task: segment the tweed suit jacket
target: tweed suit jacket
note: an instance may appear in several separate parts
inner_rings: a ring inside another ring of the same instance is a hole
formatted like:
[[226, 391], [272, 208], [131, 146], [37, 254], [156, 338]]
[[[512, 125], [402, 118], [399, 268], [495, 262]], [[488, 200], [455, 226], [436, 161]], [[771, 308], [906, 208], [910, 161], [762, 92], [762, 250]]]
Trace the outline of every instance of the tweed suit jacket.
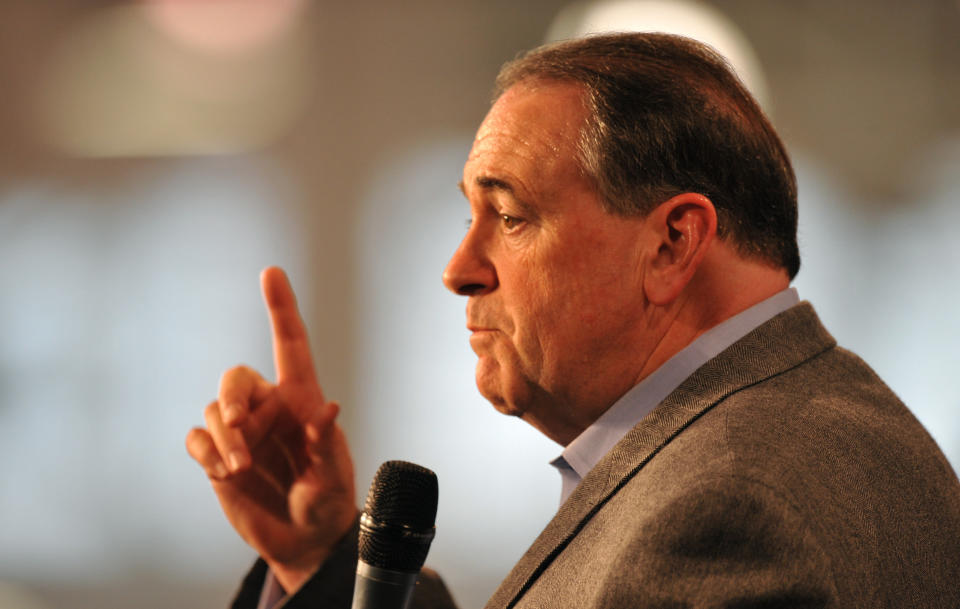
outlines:
[[[525, 608], [735, 608], [788, 607], [899, 608], [914, 607], [956, 609], [960, 606], [960, 481], [929, 434], [866, 364], [837, 345], [806, 302], [769, 320], [696, 371], [621, 440], [583, 480], [487, 603], [487, 609]], [[290, 607], [335, 606], [314, 604], [338, 589], [350, 596], [328, 565], [291, 602]], [[441, 582], [431, 573], [423, 577], [413, 602], [423, 609], [454, 606]]]

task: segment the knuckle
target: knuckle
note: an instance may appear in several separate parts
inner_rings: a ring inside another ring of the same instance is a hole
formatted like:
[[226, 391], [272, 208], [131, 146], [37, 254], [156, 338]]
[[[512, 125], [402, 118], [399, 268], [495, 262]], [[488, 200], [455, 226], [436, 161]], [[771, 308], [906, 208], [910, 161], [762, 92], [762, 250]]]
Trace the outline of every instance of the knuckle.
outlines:
[[192, 428], [194, 429], [189, 430], [185, 438], [185, 446], [189, 454], [194, 455], [194, 448], [197, 442], [197, 428]]
[[242, 364], [231, 367], [222, 373], [219, 382], [220, 394], [231, 392], [238, 386], [253, 386], [261, 376], [252, 367]]
[[207, 432], [201, 428], [193, 428], [188, 433], [185, 440], [185, 443], [188, 454], [198, 460], [202, 459], [206, 451], [208, 444]]
[[219, 417], [219, 401], [213, 401], [207, 405], [204, 411], [204, 416], [207, 423], [208, 427], [211, 427], [213, 423], [217, 421]]
[[242, 365], [238, 365], [227, 369], [221, 374], [220, 381], [221, 389], [234, 381], [243, 374], [246, 367]]

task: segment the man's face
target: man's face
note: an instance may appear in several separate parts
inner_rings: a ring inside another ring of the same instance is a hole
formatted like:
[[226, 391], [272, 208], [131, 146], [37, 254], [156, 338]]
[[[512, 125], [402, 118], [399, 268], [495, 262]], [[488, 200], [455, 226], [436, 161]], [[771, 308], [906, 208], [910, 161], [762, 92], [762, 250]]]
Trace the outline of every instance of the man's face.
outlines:
[[444, 271], [444, 283], [454, 292], [468, 296], [467, 319], [471, 346], [478, 356], [476, 379], [480, 392], [502, 412], [520, 416], [559, 443], [568, 443], [637, 381], [637, 353], [645, 353], [643, 325], [648, 307], [643, 297], [642, 280], [649, 252], [644, 251], [644, 220], [613, 215], [605, 211], [592, 180], [583, 174], [576, 159], [576, 146], [586, 114], [577, 85], [553, 83], [520, 83], [504, 93], [492, 108], [479, 129], [464, 170], [462, 188], [471, 206], [471, 227]]

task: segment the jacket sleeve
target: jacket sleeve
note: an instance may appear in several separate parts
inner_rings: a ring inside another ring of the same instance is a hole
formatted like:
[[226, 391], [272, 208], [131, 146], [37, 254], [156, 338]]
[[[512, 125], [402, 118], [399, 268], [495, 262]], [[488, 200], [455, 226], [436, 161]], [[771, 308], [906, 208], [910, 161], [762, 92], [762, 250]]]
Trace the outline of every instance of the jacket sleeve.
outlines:
[[[358, 556], [359, 523], [357, 522], [346, 537], [337, 546], [327, 560], [295, 594], [285, 599], [276, 609], [350, 609], [352, 601], [354, 582]], [[456, 604], [442, 580], [432, 569], [424, 568], [421, 572], [411, 603], [411, 609], [456, 609]], [[232, 609], [256, 609], [267, 573], [267, 565], [262, 559], [258, 559], [244, 579], [231, 605]]]
[[621, 547], [618, 563], [624, 567], [608, 572], [603, 594], [607, 596], [598, 606], [615, 607], [685, 607], [700, 609], [721, 609], [766, 607], [820, 609], [839, 606], [830, 563], [810, 522], [785, 498], [773, 489], [749, 480], [729, 479], [709, 481], [689, 489], [662, 506], [657, 515], [627, 538], [633, 538]]

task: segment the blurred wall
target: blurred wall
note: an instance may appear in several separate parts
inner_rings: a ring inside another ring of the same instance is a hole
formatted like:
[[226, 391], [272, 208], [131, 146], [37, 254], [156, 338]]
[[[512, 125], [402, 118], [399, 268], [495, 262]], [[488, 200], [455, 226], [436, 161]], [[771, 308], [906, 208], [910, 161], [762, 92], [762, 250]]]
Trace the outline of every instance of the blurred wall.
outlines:
[[[57, 147], [43, 118], [50, 77], [79, 28], [130, 3], [6, 0], [0, 3], [0, 280], [0, 455], [5, 463], [0, 481], [0, 597], [13, 607], [223, 607], [254, 554], [233, 536], [205, 480], [182, 449], [186, 430], [199, 423], [222, 370], [241, 361], [270, 371], [269, 337], [257, 290], [257, 270], [278, 262], [290, 269], [311, 334], [318, 372], [328, 394], [344, 403], [344, 421], [357, 453], [359, 493], [384, 458], [411, 458], [438, 470], [442, 482], [439, 533], [431, 558], [465, 606], [479, 606], [555, 509], [560, 482], [546, 464], [560, 449], [519, 423], [499, 416], [476, 395], [460, 300], [444, 292], [439, 274], [463, 231], [467, 208], [455, 187], [473, 132], [487, 108], [492, 81], [501, 62], [540, 42], [564, 1], [425, 2], [305, 3], [296, 14], [299, 89], [291, 90], [290, 121], [258, 145], [226, 152], [84, 157]], [[770, 112], [795, 157], [801, 189], [801, 296], [814, 302], [841, 343], [864, 355], [919, 414], [957, 467], [960, 457], [957, 399], [949, 389], [959, 327], [951, 309], [959, 250], [954, 241], [960, 158], [960, 4], [944, 0], [911, 3], [809, 0], [786, 3], [733, 0], [710, 3], [738, 24], [759, 55], [770, 90]], [[140, 63], [120, 55], [102, 61], [135, 81]], [[81, 100], [57, 99], [58, 107], [80, 107]], [[475, 530], [459, 523], [483, 520]]]

